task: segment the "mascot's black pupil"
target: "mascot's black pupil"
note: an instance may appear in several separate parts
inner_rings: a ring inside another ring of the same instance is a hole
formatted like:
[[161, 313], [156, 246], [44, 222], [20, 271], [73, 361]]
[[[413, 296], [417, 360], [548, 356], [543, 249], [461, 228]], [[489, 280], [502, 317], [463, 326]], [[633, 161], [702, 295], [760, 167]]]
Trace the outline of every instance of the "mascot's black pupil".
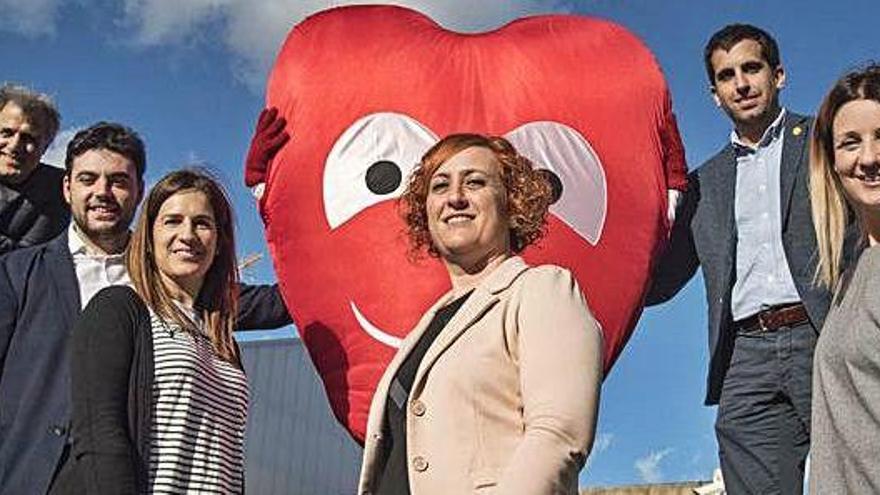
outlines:
[[385, 195], [393, 192], [400, 186], [402, 179], [402, 174], [400, 169], [393, 161], [382, 160], [374, 163], [367, 169], [365, 180], [367, 188], [372, 192], [378, 195]]
[[555, 204], [561, 198], [563, 191], [563, 184], [561, 180], [553, 171], [546, 169], [538, 170], [545, 178], [550, 184], [552, 192], [552, 199], [551, 204]]

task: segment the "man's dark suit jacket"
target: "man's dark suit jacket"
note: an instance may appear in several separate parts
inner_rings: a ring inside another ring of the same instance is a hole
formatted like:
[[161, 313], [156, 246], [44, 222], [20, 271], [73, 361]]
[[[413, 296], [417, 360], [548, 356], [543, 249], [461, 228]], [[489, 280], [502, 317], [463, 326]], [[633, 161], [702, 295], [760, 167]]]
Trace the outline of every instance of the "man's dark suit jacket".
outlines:
[[14, 250], [46, 243], [60, 234], [70, 224], [70, 211], [61, 191], [65, 170], [41, 163], [24, 182], [14, 187], [0, 183], [0, 255]]
[[[46, 244], [15, 251], [0, 258], [0, 378], [0, 495], [41, 494], [46, 493], [65, 448], [71, 411], [68, 348], [69, 334], [81, 310], [80, 294], [66, 231]], [[237, 329], [277, 328], [292, 323], [276, 286], [246, 286], [242, 285]]]
[[[729, 144], [716, 155], [690, 174], [687, 192], [677, 217], [668, 248], [656, 266], [654, 282], [646, 301], [648, 305], [660, 304], [673, 297], [693, 276], [698, 266], [702, 266], [709, 313], [708, 319], [710, 359], [707, 383], [706, 405], [717, 404], [732, 352], [735, 333], [731, 312], [731, 296], [736, 277], [736, 242], [735, 205], [736, 161], [733, 146]], [[812, 118], [789, 113], [785, 117], [785, 131], [780, 172], [780, 194], [782, 221], [782, 241], [790, 272], [814, 328], [821, 329], [830, 303], [830, 293], [814, 284], [813, 279], [818, 258], [815, 233], [812, 221], [808, 185], [809, 159], [808, 145]]]

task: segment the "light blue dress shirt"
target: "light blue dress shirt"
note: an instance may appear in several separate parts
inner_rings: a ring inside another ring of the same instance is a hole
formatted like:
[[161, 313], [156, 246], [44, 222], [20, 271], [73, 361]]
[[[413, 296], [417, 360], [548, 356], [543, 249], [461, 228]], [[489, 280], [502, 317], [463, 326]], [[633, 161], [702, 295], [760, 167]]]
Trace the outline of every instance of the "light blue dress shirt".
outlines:
[[800, 298], [790, 272], [782, 242], [781, 185], [780, 174], [784, 135], [784, 122], [786, 112], [783, 108], [773, 123], [769, 126], [756, 146], [747, 145], [740, 140], [735, 130], [730, 133], [736, 157], [735, 219], [737, 232], [736, 251], [736, 280], [732, 291], [731, 304], [732, 316], [735, 321], [741, 320], [770, 307], [782, 304], [799, 302]]

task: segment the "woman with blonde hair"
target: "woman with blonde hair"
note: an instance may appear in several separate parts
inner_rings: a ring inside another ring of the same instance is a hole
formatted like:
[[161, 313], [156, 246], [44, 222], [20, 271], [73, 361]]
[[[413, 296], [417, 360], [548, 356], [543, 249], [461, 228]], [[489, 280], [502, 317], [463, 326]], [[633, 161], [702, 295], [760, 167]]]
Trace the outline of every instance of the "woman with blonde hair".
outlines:
[[248, 406], [248, 384], [233, 335], [238, 307], [237, 270], [231, 205], [219, 184], [203, 172], [184, 170], [168, 174], [151, 189], [138, 220], [125, 259], [132, 285], [103, 288], [88, 304], [72, 332], [72, 358], [73, 445], [71, 455], [52, 493], [182, 493], [186, 492], [243, 493], [243, 442]]
[[579, 469], [583, 467], [593, 441], [602, 373], [602, 335], [571, 272], [554, 265], [531, 267], [516, 255], [541, 237], [551, 196], [550, 183], [503, 138], [460, 133], [444, 138], [427, 152], [413, 174], [401, 201], [413, 251], [425, 250], [442, 261], [450, 277], [451, 289], [430, 308], [404, 341], [378, 385], [369, 414], [359, 494], [429, 495], [477, 493], [514, 495], [576, 494]]
[[[817, 282], [836, 291], [815, 351], [813, 385], [810, 491], [814, 493], [880, 493], [880, 351], [880, 236], [880, 65], [875, 64], [846, 74], [835, 84], [822, 103], [815, 124], [811, 145], [810, 187], [814, 221], [819, 249]], [[855, 224], [860, 235], [856, 247], [849, 241], [850, 224]]]

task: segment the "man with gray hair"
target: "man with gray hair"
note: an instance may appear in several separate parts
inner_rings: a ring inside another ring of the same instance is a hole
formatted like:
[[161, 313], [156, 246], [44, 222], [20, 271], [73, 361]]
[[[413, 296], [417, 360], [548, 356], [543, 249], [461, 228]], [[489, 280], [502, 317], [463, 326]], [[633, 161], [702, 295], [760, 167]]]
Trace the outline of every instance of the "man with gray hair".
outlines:
[[48, 96], [21, 86], [6, 84], [0, 87], [0, 254], [24, 247], [44, 243], [60, 234], [69, 223], [70, 213], [62, 195], [63, 170], [39, 162], [40, 158], [53, 140], [59, 128], [59, 114], [54, 104]]

